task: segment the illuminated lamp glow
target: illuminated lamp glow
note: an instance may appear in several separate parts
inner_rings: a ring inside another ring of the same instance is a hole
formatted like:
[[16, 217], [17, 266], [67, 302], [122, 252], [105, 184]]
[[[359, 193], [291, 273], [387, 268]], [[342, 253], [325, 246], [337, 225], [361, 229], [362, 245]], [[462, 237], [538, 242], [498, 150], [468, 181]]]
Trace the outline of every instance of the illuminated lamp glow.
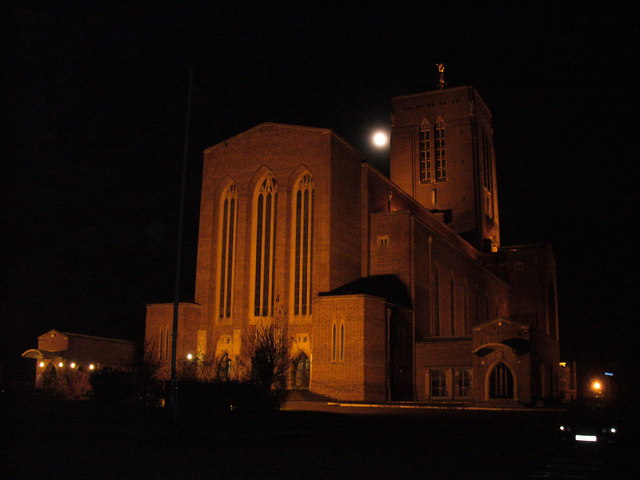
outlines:
[[600, 382], [598, 381], [594, 381], [592, 384], [592, 388], [595, 390], [601, 390], [602, 388], [602, 386]]
[[64, 366], [63, 362], [59, 362], [58, 365], [58, 367], [62, 368]]
[[381, 131], [378, 131], [374, 133], [372, 137], [372, 141], [375, 146], [380, 148], [385, 147], [388, 143], [388, 136], [385, 132]]
[[618, 430], [614, 427], [610, 428], [610, 433], [616, 433], [617, 431]]
[[589, 442], [597, 442], [597, 437], [594, 435], [576, 435], [575, 437], [576, 441]]
[[193, 355], [192, 353], [188, 353], [186, 357], [187, 357], [188, 360], [192, 360], [193, 359]]
[[89, 367], [90, 370], [94, 370], [95, 369], [95, 365], [94, 364], [90, 364]]
[[77, 363], [73, 362], [70, 364], [70, 368], [74, 369], [75, 367], [76, 369], [76, 364]]
[[44, 362], [39, 362], [39, 367], [42, 368], [46, 365], [45, 364]]

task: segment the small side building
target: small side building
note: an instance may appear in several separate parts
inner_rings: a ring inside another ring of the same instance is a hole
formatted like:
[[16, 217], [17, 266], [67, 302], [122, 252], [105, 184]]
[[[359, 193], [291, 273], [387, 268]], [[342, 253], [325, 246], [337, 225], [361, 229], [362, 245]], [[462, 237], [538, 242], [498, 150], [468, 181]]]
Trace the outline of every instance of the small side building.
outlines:
[[63, 383], [63, 379], [76, 378], [76, 383], [89, 385], [88, 378], [91, 372], [106, 368], [129, 370], [135, 367], [138, 359], [138, 351], [137, 344], [132, 341], [51, 330], [38, 337], [38, 348], [25, 351], [21, 357], [36, 359], [35, 389], [59, 389]]

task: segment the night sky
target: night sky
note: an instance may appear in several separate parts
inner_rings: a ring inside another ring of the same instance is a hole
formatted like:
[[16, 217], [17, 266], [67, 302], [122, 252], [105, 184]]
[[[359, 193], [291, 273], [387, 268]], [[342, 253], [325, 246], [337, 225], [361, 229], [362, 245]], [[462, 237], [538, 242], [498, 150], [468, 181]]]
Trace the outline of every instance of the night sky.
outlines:
[[637, 117], [631, 72], [637, 61], [637, 15], [619, 8], [581, 6], [573, 11], [562, 2], [525, 6], [505, 1], [501, 8], [455, 2], [369, 2], [346, 7], [339, 2], [270, 2], [263, 7], [251, 2], [162, 2], [88, 2], [80, 8], [65, 7], [64, 2], [10, 2], [3, 8], [2, 45], [3, 168], [1, 192], [3, 256], [1, 361], [12, 371], [34, 368], [20, 353], [37, 345], [36, 336], [52, 329], [142, 341], [146, 303], [173, 302], [178, 204], [190, 65], [195, 70], [189, 147], [182, 299], [193, 300], [202, 149], [265, 121], [331, 128], [355, 146], [379, 169], [388, 170], [386, 155], [374, 152], [367, 142], [373, 126], [388, 126], [391, 97], [434, 89], [437, 79], [436, 62], [445, 63], [448, 86], [474, 85], [493, 113], [503, 245], [549, 241], [554, 247], [558, 268], [562, 356], [583, 366], [629, 372], [636, 362], [637, 275], [632, 276], [632, 244], [637, 238], [637, 160], [631, 158], [631, 140], [637, 137]]

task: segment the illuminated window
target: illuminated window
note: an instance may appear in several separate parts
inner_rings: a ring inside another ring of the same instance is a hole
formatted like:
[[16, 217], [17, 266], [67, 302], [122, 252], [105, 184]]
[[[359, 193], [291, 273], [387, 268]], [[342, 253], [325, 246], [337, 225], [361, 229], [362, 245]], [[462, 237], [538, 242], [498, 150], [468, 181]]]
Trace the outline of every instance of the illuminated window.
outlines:
[[446, 153], [446, 129], [444, 121], [442, 119], [438, 119], [436, 126], [434, 139], [435, 143], [435, 178], [436, 182], [443, 182], [447, 180]]
[[276, 212], [277, 189], [276, 182], [272, 175], [267, 175], [259, 183], [254, 196], [254, 247], [253, 266], [254, 270], [253, 295], [253, 316], [258, 317], [272, 316], [274, 307], [274, 272]]
[[430, 369], [430, 394], [431, 398], [445, 398], [449, 397], [448, 378], [448, 373], [447, 369]]
[[293, 198], [295, 198], [293, 219], [294, 225], [293, 280], [294, 303], [293, 307], [294, 315], [311, 315], [312, 248], [313, 230], [313, 213], [314, 183], [310, 173], [305, 173], [298, 181], [294, 190]]
[[219, 256], [219, 275], [218, 318], [227, 318], [231, 317], [232, 307], [232, 289], [237, 217], [237, 194], [235, 184], [231, 184], [224, 191], [221, 198], [220, 223], [218, 231], [220, 236], [219, 241], [220, 245]]
[[420, 183], [430, 183], [432, 179], [431, 152], [430, 126], [427, 120], [424, 118], [420, 126], [419, 142], [420, 168]]

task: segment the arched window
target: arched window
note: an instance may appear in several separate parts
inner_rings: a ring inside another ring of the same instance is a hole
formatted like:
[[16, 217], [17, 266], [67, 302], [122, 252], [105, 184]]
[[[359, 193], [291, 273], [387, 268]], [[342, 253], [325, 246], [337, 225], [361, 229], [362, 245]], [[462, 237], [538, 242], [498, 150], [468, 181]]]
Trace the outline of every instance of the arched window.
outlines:
[[231, 184], [224, 191], [221, 197], [219, 228], [219, 242], [220, 246], [219, 255], [219, 273], [218, 318], [230, 318], [232, 310], [232, 293], [234, 262], [237, 216], [237, 196], [235, 184]]
[[276, 215], [277, 185], [272, 175], [266, 175], [258, 184], [254, 197], [254, 254], [253, 259], [254, 271], [253, 294], [253, 316], [258, 317], [272, 316], [274, 307], [274, 271]]
[[293, 243], [293, 312], [296, 316], [311, 315], [311, 294], [312, 260], [313, 216], [314, 181], [309, 173], [304, 173], [296, 183], [293, 194], [294, 201], [293, 230], [294, 234]]
[[462, 286], [463, 290], [463, 295], [462, 299], [463, 305], [463, 327], [464, 335], [470, 335], [469, 315], [469, 311], [468, 284], [466, 278]]
[[436, 182], [443, 182], [447, 180], [446, 163], [446, 129], [444, 121], [441, 119], [437, 119], [434, 138], [435, 144], [435, 178]]
[[337, 359], [337, 351], [338, 347], [337, 342], [337, 328], [335, 322], [332, 325], [331, 339], [333, 340], [331, 341], [332, 353], [331, 358], [334, 363]]
[[510, 369], [502, 362], [495, 366], [490, 375], [489, 382], [489, 394], [491, 399], [512, 399], [514, 396], [514, 380]]
[[450, 276], [449, 286], [450, 306], [450, 336], [456, 336], [455, 321], [455, 300], [456, 302], [455, 295], [455, 285], [453, 271]]
[[339, 359], [340, 361], [344, 361], [345, 355], [345, 329], [344, 322], [341, 322], [340, 328], [339, 347]]
[[296, 358], [293, 362], [293, 387], [299, 389], [309, 389], [310, 373], [310, 361], [307, 355], [302, 351]]
[[420, 126], [419, 141], [420, 169], [420, 183], [430, 183], [432, 179], [431, 150], [430, 127], [429, 122], [424, 118]]
[[434, 278], [433, 292], [434, 298], [434, 323], [433, 336], [440, 336], [441, 332], [440, 325], [440, 282], [439, 269], [437, 263], [435, 267]]

